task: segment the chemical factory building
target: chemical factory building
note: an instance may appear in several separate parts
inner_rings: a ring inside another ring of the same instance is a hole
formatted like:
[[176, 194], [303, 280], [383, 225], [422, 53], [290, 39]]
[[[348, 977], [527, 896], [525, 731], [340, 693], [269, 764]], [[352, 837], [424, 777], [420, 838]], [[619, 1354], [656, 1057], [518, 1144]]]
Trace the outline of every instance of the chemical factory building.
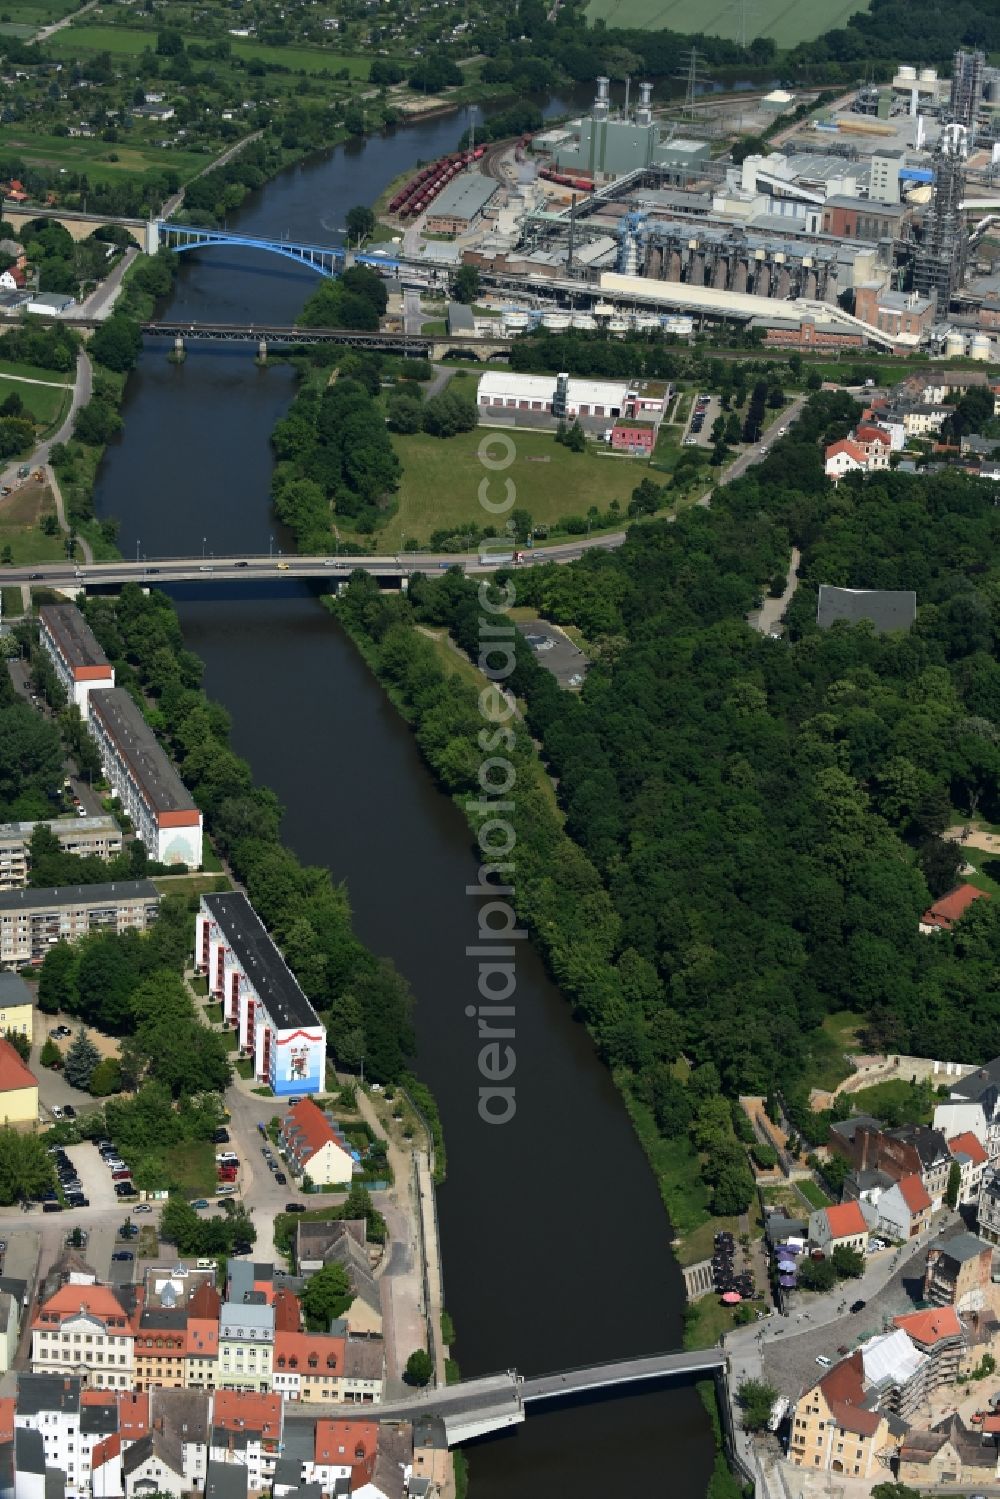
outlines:
[[468, 230], [480, 217], [499, 190], [499, 183], [478, 173], [462, 173], [448, 184], [436, 199], [427, 214], [426, 229], [432, 233], [462, 233]]
[[709, 316], [748, 320], [758, 318], [768, 322], [781, 314], [814, 321], [826, 330], [866, 336], [872, 342], [892, 347], [896, 343], [894, 337], [861, 321], [834, 305], [799, 297], [780, 300], [758, 295], [751, 295], [683, 282], [653, 281], [648, 278], [603, 272], [600, 279], [601, 293], [631, 303], [652, 303], [703, 312]]

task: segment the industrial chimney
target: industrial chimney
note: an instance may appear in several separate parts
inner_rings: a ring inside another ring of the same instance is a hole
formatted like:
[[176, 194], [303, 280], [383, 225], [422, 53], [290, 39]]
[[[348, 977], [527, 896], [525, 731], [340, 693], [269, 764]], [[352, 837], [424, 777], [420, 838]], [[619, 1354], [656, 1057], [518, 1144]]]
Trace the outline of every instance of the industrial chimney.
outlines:
[[644, 81], [640, 86], [640, 102], [636, 112], [636, 124], [643, 127], [649, 126], [652, 122], [651, 96], [652, 90], [652, 84]]
[[609, 113], [609, 92], [610, 80], [605, 76], [599, 76], [596, 81], [597, 87], [597, 95], [594, 102], [592, 116], [594, 120], [607, 120]]

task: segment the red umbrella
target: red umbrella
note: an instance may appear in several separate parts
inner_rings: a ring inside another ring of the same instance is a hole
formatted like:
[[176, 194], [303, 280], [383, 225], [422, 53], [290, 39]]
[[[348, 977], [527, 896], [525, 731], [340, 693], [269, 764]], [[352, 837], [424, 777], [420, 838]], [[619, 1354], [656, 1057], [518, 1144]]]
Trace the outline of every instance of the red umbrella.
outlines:
[[724, 1294], [721, 1299], [722, 1303], [726, 1305], [735, 1305], [741, 1303], [742, 1297], [739, 1292], [731, 1291]]

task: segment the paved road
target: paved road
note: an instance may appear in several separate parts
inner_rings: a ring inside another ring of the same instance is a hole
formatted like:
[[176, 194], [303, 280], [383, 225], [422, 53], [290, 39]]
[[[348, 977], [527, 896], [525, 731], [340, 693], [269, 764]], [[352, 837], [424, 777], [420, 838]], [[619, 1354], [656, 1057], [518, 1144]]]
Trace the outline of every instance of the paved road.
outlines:
[[67, 16], [52, 24], [43, 27], [32, 36], [32, 42], [43, 42], [84, 15], [96, 9], [99, 0], [89, 0], [89, 3], [85, 4]]
[[760, 609], [752, 612], [747, 616], [747, 622], [760, 633], [780, 636], [783, 632], [782, 620], [798, 585], [798, 569], [801, 557], [799, 548], [793, 546], [784, 590], [778, 598], [767, 596]]
[[9, 465], [0, 475], [0, 483], [13, 487], [18, 486], [17, 469], [27, 463], [33, 469], [47, 465], [52, 447], [59, 443], [66, 443], [72, 435], [77, 410], [90, 400], [93, 380], [92, 367], [87, 354], [82, 350], [78, 353], [75, 379], [70, 407], [64, 420], [56, 432], [39, 444], [28, 458], [19, 460]]
[[124, 275], [140, 251], [136, 246], [130, 246], [108, 275], [80, 305], [76, 316], [89, 318], [104, 319], [109, 315], [120, 292]]

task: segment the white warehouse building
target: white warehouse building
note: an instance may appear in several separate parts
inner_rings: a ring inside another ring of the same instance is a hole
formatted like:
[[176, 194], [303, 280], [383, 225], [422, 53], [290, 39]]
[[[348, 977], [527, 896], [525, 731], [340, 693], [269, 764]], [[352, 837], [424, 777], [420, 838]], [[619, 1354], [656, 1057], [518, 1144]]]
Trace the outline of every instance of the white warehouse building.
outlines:
[[666, 393], [662, 385], [646, 393], [625, 382], [580, 379], [567, 374], [549, 375], [529, 375], [498, 369], [485, 372], [479, 379], [477, 400], [480, 413], [499, 410], [544, 413], [572, 420], [578, 417], [614, 418], [623, 415], [630, 417], [659, 416], [663, 412]]
[[239, 1049], [253, 1060], [255, 1078], [269, 1085], [276, 1097], [317, 1093], [325, 1089], [326, 1030], [245, 894], [233, 893], [202, 895], [196, 922], [195, 965], [207, 975], [209, 990], [222, 1002], [224, 1018], [237, 1027]]

